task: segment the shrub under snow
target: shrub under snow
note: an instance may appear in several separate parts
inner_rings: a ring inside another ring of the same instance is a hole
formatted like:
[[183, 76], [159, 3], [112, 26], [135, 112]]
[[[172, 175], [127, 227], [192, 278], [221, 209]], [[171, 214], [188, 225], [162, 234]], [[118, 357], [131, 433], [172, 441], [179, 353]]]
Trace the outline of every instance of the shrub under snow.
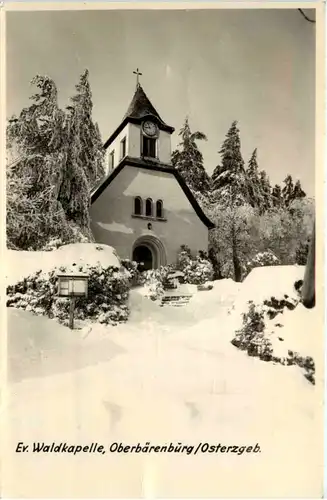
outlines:
[[[303, 337], [307, 338], [310, 332], [302, 332], [300, 323], [296, 322], [297, 310], [302, 308], [298, 287], [299, 281], [293, 281], [293, 291], [289, 291], [289, 283], [284, 283], [287, 293], [282, 294], [283, 283], [278, 283], [278, 276], [274, 276], [276, 281], [263, 281], [264, 275], [255, 270], [255, 275], [248, 278], [252, 286], [261, 274], [261, 291], [254, 300], [248, 301], [247, 308], [243, 314], [243, 324], [236, 332], [231, 342], [237, 347], [246, 351], [249, 355], [258, 357], [262, 360], [289, 365], [298, 365], [304, 370], [306, 378], [313, 384], [315, 383], [315, 363], [311, 351], [307, 349], [307, 342], [303, 350]], [[291, 331], [286, 325], [285, 321], [290, 315], [294, 315]], [[264, 294], [269, 289], [276, 289], [274, 295]], [[297, 269], [289, 269], [289, 274], [295, 277]], [[284, 270], [286, 276], [288, 273], [285, 265]]]
[[135, 261], [133, 261], [129, 259], [122, 259], [121, 262], [122, 266], [126, 269], [129, 274], [130, 278], [130, 281], [133, 286], [142, 286], [145, 282], [145, 278], [144, 274], [139, 271], [138, 268], [139, 264]]
[[269, 251], [264, 251], [266, 252], [261, 252], [257, 254], [244, 265], [244, 274], [247, 275], [253, 269], [257, 267], [270, 266], [280, 265], [280, 261], [273, 252]]
[[68, 324], [69, 312], [69, 300], [57, 296], [57, 273], [75, 270], [89, 275], [87, 298], [76, 298], [75, 313], [75, 318], [83, 320], [88, 319], [102, 323], [113, 324], [127, 320], [129, 313], [127, 304], [129, 292], [129, 282], [127, 274], [114, 267], [103, 268], [100, 264], [96, 265], [85, 265], [77, 266], [77, 269], [64, 267], [55, 268], [48, 273], [36, 272], [18, 283], [7, 288], [7, 306], [19, 308], [52, 318], [58, 319], [60, 323]]
[[186, 283], [200, 285], [212, 280], [213, 278], [213, 267], [211, 263], [206, 259], [197, 256], [195, 260], [191, 260], [187, 266], [183, 269], [184, 275], [184, 279]]
[[145, 293], [144, 295], [152, 300], [157, 300], [161, 298], [164, 294], [164, 284], [169, 274], [172, 270], [170, 266], [163, 266], [158, 269], [154, 269], [144, 272], [145, 286]]
[[101, 265], [104, 269], [110, 266], [120, 268], [121, 264], [115, 249], [108, 245], [89, 243], [74, 243], [65, 245], [51, 251], [24, 251], [6, 250], [6, 280], [8, 285], [12, 285], [35, 273], [41, 269], [44, 272], [49, 272], [61, 266], [69, 267], [75, 264], [76, 266], [83, 265]]
[[186, 245], [182, 245], [180, 251], [178, 255], [177, 264], [177, 269], [183, 272], [184, 276], [184, 282], [188, 284], [201, 285], [213, 279], [213, 267], [211, 263], [205, 254], [201, 251], [194, 259], [192, 256], [190, 250]]
[[128, 272], [122, 269], [120, 261], [114, 249], [108, 246], [88, 243], [78, 243], [64, 246], [52, 251], [38, 252], [9, 251], [8, 261], [12, 264], [8, 271], [7, 306], [19, 308], [52, 318], [56, 318], [62, 323], [67, 324], [69, 313], [69, 300], [56, 296], [57, 273], [74, 271], [87, 273], [89, 278], [87, 299], [83, 298], [76, 299], [75, 318], [80, 319], [89, 319], [103, 323], [115, 324], [127, 320], [129, 313], [127, 305], [130, 284]]

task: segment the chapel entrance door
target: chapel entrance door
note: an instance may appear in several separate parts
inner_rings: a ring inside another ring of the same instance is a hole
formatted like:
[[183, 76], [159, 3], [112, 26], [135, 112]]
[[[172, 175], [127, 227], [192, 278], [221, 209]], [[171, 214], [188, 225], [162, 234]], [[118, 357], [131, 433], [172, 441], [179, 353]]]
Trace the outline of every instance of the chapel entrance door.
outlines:
[[139, 270], [141, 271], [145, 271], [153, 268], [153, 257], [152, 252], [148, 246], [142, 245], [136, 246], [133, 252], [133, 260], [139, 263]]

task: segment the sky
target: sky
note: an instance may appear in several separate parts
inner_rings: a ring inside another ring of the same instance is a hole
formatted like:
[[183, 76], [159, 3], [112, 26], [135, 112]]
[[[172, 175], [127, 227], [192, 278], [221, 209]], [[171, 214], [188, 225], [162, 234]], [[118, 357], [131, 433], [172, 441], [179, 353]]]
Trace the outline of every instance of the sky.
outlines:
[[[7, 116], [18, 113], [29, 104], [29, 96], [34, 92], [29, 83], [36, 74], [47, 75], [53, 78], [58, 88], [60, 106], [65, 107], [74, 93], [80, 74], [88, 68], [94, 104], [93, 119], [98, 122], [104, 142], [119, 125], [133, 96], [136, 81], [133, 72], [138, 67], [142, 73], [140, 81], [146, 93], [164, 121], [176, 129], [172, 139], [173, 148], [179, 143], [178, 133], [187, 115], [193, 132], [198, 130], [206, 134], [208, 140], [199, 142], [207, 171], [211, 173], [220, 161], [219, 149], [231, 124], [236, 119], [240, 130], [242, 152], [246, 165], [254, 148], [258, 149], [259, 168], [266, 170], [272, 183], [282, 183], [287, 174], [299, 179], [308, 195], [314, 196], [315, 140], [315, 25], [306, 21], [297, 9], [243, 9], [231, 10], [216, 9], [210, 10], [65, 11], [7, 12], [7, 103]], [[315, 12], [306, 11], [312, 18]]]

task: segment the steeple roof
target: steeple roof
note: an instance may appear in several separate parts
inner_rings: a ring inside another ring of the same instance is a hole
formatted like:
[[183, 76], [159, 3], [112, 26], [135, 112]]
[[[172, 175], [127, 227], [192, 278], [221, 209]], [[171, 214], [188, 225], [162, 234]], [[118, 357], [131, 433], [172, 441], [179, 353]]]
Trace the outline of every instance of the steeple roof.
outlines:
[[126, 113], [123, 119], [130, 118], [134, 118], [139, 119], [144, 117], [150, 115], [156, 116], [162, 123], [163, 121], [159, 114], [150, 101], [140, 84], [137, 84], [136, 90]]
[[109, 138], [104, 145], [104, 148], [107, 148], [108, 146], [125, 126], [128, 122], [137, 123], [141, 123], [143, 119], [147, 117], [156, 120], [159, 128], [168, 132], [173, 133], [175, 129], [164, 122], [157, 111], [154, 107], [145, 93], [140, 83], [137, 83], [136, 89], [132, 99], [120, 125]]

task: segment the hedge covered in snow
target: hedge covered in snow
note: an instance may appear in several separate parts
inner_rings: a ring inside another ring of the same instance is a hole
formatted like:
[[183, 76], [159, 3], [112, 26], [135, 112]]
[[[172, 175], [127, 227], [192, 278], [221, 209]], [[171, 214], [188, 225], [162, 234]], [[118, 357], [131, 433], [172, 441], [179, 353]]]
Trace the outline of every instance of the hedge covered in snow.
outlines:
[[[285, 365], [297, 365], [303, 369], [305, 377], [313, 384], [315, 384], [315, 363], [311, 352], [310, 345], [307, 339], [310, 334], [307, 330], [306, 318], [310, 313], [302, 307], [300, 295], [300, 280], [293, 282], [293, 293], [273, 296], [259, 300], [252, 300], [247, 302], [247, 308], [242, 315], [242, 325], [236, 332], [234, 337], [231, 341], [234, 346], [247, 352], [249, 356], [255, 356], [264, 361], [269, 361]], [[263, 290], [267, 284], [262, 282]], [[255, 280], [251, 280], [252, 285]]]
[[35, 273], [41, 269], [44, 272], [50, 272], [56, 267], [64, 266], [68, 268], [74, 264], [77, 266], [86, 264], [91, 265], [101, 264], [102, 268], [111, 267], [109, 266], [120, 268], [121, 264], [119, 257], [113, 247], [107, 245], [90, 243], [73, 243], [71, 244], [63, 245], [51, 251], [19, 251], [7, 249], [5, 257], [6, 263], [6, 279], [7, 285], [12, 285]]
[[[14, 252], [23, 269], [25, 261], [26, 271], [24, 275], [21, 268], [19, 272], [20, 279], [15, 279], [15, 273], [8, 277], [9, 286], [7, 286], [7, 306], [19, 308], [56, 319], [61, 323], [67, 324], [69, 315], [69, 300], [57, 296], [57, 272], [70, 272], [75, 271], [89, 274], [88, 291], [88, 298], [76, 298], [75, 319], [90, 320], [113, 325], [127, 320], [129, 315], [128, 302], [130, 283], [130, 274], [123, 268], [115, 251], [110, 246], [82, 243], [63, 246], [51, 252]], [[37, 260], [42, 270], [36, 270]]]
[[[76, 298], [75, 318], [83, 320], [88, 319], [102, 323], [116, 324], [127, 320], [129, 315], [128, 305], [129, 287], [128, 274], [114, 267], [104, 268], [100, 264], [92, 266], [86, 265], [78, 266], [77, 271], [89, 274], [88, 291], [88, 298]], [[24, 309], [39, 315], [46, 315], [50, 318], [56, 318], [60, 323], [68, 324], [69, 312], [69, 300], [57, 296], [57, 272], [68, 272], [67, 268], [62, 266], [47, 273], [37, 272], [29, 276], [16, 284], [7, 287], [7, 306]]]

